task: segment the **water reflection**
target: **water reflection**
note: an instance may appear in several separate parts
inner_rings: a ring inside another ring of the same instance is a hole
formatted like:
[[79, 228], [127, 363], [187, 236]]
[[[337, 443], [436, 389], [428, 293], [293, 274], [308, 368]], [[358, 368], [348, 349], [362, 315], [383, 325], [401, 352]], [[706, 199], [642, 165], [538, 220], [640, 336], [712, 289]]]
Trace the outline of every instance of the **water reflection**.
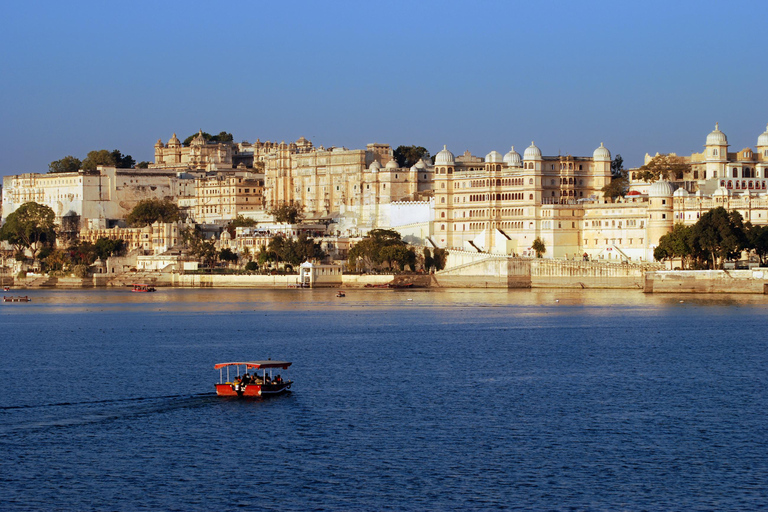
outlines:
[[645, 294], [638, 290], [507, 289], [438, 289], [390, 290], [346, 289], [346, 297], [336, 297], [336, 289], [195, 289], [161, 288], [157, 292], [137, 294], [125, 289], [45, 290], [31, 290], [24, 292], [32, 298], [32, 303], [3, 303], [0, 314], [34, 314], [44, 312], [87, 312], [124, 310], [210, 312], [259, 310], [334, 309], [356, 309], [360, 308], [499, 307], [534, 308], [531, 314], [544, 310], [551, 313], [559, 308], [577, 307], [592, 308], [684, 308], [694, 306], [733, 307], [737, 306], [764, 307], [766, 303], [765, 296], [749, 294]]

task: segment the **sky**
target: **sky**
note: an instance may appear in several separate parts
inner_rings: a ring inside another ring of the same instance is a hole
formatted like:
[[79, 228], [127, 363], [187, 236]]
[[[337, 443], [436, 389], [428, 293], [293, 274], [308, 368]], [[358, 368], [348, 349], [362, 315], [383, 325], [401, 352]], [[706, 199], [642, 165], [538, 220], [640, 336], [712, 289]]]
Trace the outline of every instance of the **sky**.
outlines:
[[718, 121], [734, 151], [754, 145], [768, 123], [768, 61], [765, 57], [768, 2], [762, 1], [526, 1], [408, 1], [174, 2], [34, 1], [5, 3], [0, 25], [0, 175], [47, 171], [49, 162], [70, 155], [83, 159], [90, 150], [117, 149], [139, 161], [153, 161], [153, 145], [176, 134], [182, 139], [199, 131], [232, 133], [236, 141], [292, 141], [304, 135], [316, 145], [362, 148], [370, 142], [424, 146], [434, 155], [446, 145], [456, 155], [467, 150], [480, 157], [495, 149], [504, 155], [513, 144], [520, 154], [533, 140], [545, 155], [589, 156], [602, 142], [629, 167], [642, 166], [645, 153], [672, 152], [683, 155], [701, 151], [707, 135]]

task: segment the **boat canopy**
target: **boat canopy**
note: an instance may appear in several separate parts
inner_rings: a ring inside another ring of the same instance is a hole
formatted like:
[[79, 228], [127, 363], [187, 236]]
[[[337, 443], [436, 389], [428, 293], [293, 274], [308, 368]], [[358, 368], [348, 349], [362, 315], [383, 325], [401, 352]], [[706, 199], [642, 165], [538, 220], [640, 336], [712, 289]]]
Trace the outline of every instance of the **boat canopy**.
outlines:
[[215, 364], [214, 369], [220, 369], [229, 366], [235, 366], [244, 365], [248, 368], [254, 369], [271, 368], [280, 368], [287, 370], [292, 363], [291, 362], [267, 360], [265, 361], [234, 362], [221, 363]]

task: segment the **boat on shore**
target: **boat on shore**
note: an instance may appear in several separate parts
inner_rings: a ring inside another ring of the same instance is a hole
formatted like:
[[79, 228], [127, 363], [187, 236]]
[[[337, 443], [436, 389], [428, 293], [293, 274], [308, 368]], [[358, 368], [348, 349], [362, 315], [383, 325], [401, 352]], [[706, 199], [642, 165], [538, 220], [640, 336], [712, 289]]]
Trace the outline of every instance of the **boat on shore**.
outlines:
[[339, 291], [336, 293], [336, 297], [344, 297], [346, 296], [345, 292], [341, 291]]
[[[289, 392], [292, 384], [292, 380], [286, 380], [274, 370], [286, 370], [291, 366], [292, 362], [267, 360], [265, 361], [231, 362], [214, 364], [214, 368], [220, 371], [219, 382], [215, 385], [217, 396], [234, 397], [263, 397], [276, 395]], [[253, 373], [248, 372], [253, 369]]]
[[134, 292], [140, 292], [145, 293], [150, 292], [154, 292], [157, 290], [154, 286], [146, 284], [133, 284], [132, 287], [131, 291]]

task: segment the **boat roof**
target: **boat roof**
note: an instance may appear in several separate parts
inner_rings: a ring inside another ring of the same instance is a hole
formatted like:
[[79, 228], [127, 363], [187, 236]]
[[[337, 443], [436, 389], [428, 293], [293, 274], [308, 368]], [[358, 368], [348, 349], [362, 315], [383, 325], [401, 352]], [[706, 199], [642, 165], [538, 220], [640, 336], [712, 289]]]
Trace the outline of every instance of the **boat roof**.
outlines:
[[214, 369], [218, 369], [230, 366], [244, 365], [248, 368], [258, 369], [263, 368], [279, 368], [286, 369], [293, 363], [284, 361], [263, 360], [261, 361], [235, 362], [217, 363], [219, 364], [215, 364]]

